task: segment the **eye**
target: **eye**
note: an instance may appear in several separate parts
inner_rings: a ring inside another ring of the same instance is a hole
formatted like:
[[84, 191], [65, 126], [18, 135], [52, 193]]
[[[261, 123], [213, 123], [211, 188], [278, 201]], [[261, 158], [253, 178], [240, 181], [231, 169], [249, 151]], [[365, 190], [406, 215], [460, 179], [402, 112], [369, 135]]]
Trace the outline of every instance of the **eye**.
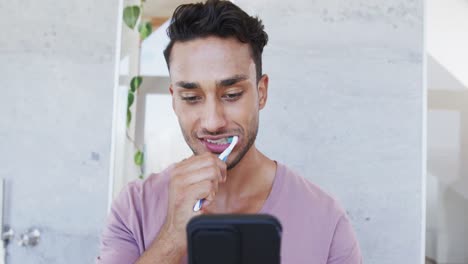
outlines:
[[190, 104], [194, 104], [200, 101], [201, 100], [201, 96], [181, 96], [181, 99], [186, 102]]
[[228, 93], [223, 95], [222, 98], [228, 101], [235, 101], [237, 100], [242, 96], [243, 92], [238, 92], [240, 93]]

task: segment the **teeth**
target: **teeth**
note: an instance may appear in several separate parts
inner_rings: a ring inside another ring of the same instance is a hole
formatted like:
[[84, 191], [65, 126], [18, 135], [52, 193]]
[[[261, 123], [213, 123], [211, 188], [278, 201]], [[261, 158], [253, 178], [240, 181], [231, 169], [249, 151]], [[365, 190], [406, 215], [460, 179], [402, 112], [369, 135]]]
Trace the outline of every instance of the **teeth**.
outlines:
[[227, 138], [223, 138], [215, 140], [207, 139], [207, 142], [220, 145], [228, 144], [229, 143]]

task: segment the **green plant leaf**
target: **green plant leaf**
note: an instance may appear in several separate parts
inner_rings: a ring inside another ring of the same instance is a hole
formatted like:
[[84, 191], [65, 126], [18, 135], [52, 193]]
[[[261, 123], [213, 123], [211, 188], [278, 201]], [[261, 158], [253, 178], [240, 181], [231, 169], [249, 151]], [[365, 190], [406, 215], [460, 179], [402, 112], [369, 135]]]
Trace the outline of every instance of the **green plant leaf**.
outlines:
[[146, 22], [144, 23], [140, 23], [138, 27], [138, 32], [139, 30], [141, 40], [143, 40], [147, 38], [152, 32], [152, 26], [150, 22]]
[[127, 121], [126, 119], [127, 123], [126, 121], [127, 128], [128, 128], [131, 122], [132, 116], [130, 109], [127, 109]]
[[134, 157], [134, 161], [136, 165], [141, 166], [143, 164], [143, 160], [144, 156], [142, 152], [139, 150], [138, 150]]
[[134, 29], [140, 15], [140, 7], [135, 5], [133, 6], [126, 6], [123, 12], [123, 19], [125, 23], [129, 28]]
[[138, 178], [140, 179], [144, 179], [143, 175], [141, 173]]
[[128, 96], [128, 102], [127, 107], [129, 110], [132, 105], [134, 101], [134, 96], [133, 92], [129, 91]]
[[134, 92], [139, 88], [142, 83], [142, 77], [140, 76], [136, 76], [134, 77], [133, 77], [130, 83], [131, 91]]

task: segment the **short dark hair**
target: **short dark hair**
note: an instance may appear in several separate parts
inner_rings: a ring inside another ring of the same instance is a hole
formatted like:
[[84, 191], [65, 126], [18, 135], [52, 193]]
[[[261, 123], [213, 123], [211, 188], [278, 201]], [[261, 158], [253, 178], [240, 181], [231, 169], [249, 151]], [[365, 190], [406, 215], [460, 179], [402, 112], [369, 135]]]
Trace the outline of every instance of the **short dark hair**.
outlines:
[[263, 49], [268, 41], [268, 35], [264, 30], [264, 26], [259, 18], [250, 16], [236, 5], [228, 1], [212, 0], [208, 0], [204, 3], [186, 4], [176, 7], [167, 31], [170, 41], [168, 45], [164, 51], [164, 55], [168, 68], [170, 67], [170, 55], [174, 43], [178, 41], [183, 42], [199, 38], [214, 36], [223, 38], [236, 37], [240, 42], [249, 44], [252, 58], [256, 66], [257, 81], [259, 81], [262, 75], [262, 55]]

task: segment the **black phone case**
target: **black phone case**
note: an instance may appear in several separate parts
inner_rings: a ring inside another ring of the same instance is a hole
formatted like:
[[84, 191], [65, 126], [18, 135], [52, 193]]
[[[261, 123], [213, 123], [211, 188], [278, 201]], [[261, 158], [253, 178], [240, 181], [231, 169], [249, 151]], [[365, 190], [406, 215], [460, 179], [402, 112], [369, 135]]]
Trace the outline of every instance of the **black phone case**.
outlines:
[[273, 216], [264, 214], [246, 215], [204, 215], [195, 217], [191, 219], [187, 226], [188, 252], [188, 256], [189, 264], [280, 264], [280, 257], [282, 226], [278, 220]]

